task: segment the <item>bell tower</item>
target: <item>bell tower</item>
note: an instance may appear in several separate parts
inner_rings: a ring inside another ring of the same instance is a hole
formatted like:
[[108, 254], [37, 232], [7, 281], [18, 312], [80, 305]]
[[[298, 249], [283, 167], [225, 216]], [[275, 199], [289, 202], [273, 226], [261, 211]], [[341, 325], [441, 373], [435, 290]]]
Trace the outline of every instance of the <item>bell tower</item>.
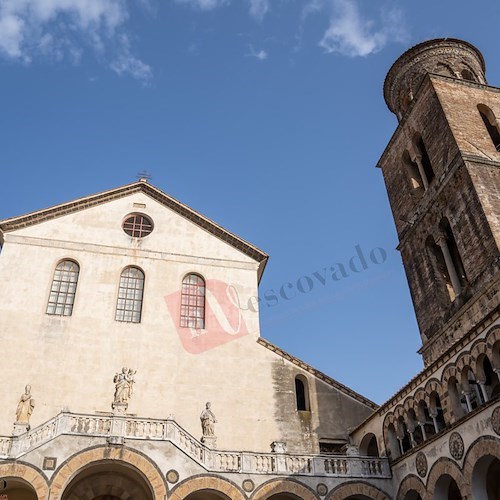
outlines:
[[500, 89], [487, 85], [483, 56], [472, 44], [456, 39], [438, 39], [422, 43], [405, 52], [390, 69], [384, 84], [384, 97], [389, 108], [398, 118], [398, 126], [378, 164], [382, 170], [399, 239], [398, 247], [404, 264], [423, 344], [420, 351], [427, 366], [465, 336], [472, 335], [474, 327], [499, 315], [500, 212]]

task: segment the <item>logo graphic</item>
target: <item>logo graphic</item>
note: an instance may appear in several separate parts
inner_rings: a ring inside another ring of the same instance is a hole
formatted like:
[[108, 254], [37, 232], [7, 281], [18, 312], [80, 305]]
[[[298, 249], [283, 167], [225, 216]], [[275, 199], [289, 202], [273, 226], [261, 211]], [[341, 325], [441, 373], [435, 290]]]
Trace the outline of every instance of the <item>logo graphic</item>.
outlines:
[[249, 333], [240, 304], [239, 296], [235, 287], [223, 281], [213, 279], [205, 281], [205, 287], [199, 289], [201, 295], [205, 294], [204, 309], [204, 329], [197, 326], [203, 323], [203, 318], [197, 317], [187, 321], [190, 326], [181, 326], [181, 307], [187, 304], [181, 290], [166, 296], [165, 301], [184, 349], [191, 354], [199, 354], [244, 336]]

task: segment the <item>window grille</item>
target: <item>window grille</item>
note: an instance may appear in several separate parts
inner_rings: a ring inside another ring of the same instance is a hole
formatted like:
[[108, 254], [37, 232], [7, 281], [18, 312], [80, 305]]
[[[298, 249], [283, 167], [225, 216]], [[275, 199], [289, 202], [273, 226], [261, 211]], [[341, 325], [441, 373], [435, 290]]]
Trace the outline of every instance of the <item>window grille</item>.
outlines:
[[128, 267], [121, 273], [115, 319], [118, 321], [136, 323], [140, 323], [141, 319], [144, 285], [145, 278], [144, 274], [139, 268], [133, 267]]
[[52, 315], [71, 316], [73, 308], [75, 297], [79, 273], [79, 267], [77, 263], [70, 260], [64, 260], [57, 265], [55, 270], [46, 313]]
[[182, 283], [180, 321], [181, 327], [201, 329], [205, 329], [205, 281], [201, 276], [194, 274], [187, 274]]

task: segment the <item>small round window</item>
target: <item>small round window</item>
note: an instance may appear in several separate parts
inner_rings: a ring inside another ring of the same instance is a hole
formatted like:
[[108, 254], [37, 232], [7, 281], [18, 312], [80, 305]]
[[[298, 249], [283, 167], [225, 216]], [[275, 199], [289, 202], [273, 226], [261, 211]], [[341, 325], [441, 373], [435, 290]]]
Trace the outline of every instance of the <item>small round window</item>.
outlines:
[[150, 234], [153, 230], [153, 221], [144, 215], [140, 214], [132, 214], [127, 216], [123, 223], [122, 227], [125, 233], [132, 237], [141, 238], [146, 236]]

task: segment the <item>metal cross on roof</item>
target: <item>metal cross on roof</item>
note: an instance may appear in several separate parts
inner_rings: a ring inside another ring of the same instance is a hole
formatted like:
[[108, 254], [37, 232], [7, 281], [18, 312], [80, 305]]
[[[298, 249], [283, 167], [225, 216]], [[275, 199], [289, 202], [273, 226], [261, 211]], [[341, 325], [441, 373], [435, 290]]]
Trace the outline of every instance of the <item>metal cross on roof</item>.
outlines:
[[140, 172], [136, 175], [136, 178], [142, 181], [147, 182], [152, 179], [152, 176], [148, 171], [144, 170]]

